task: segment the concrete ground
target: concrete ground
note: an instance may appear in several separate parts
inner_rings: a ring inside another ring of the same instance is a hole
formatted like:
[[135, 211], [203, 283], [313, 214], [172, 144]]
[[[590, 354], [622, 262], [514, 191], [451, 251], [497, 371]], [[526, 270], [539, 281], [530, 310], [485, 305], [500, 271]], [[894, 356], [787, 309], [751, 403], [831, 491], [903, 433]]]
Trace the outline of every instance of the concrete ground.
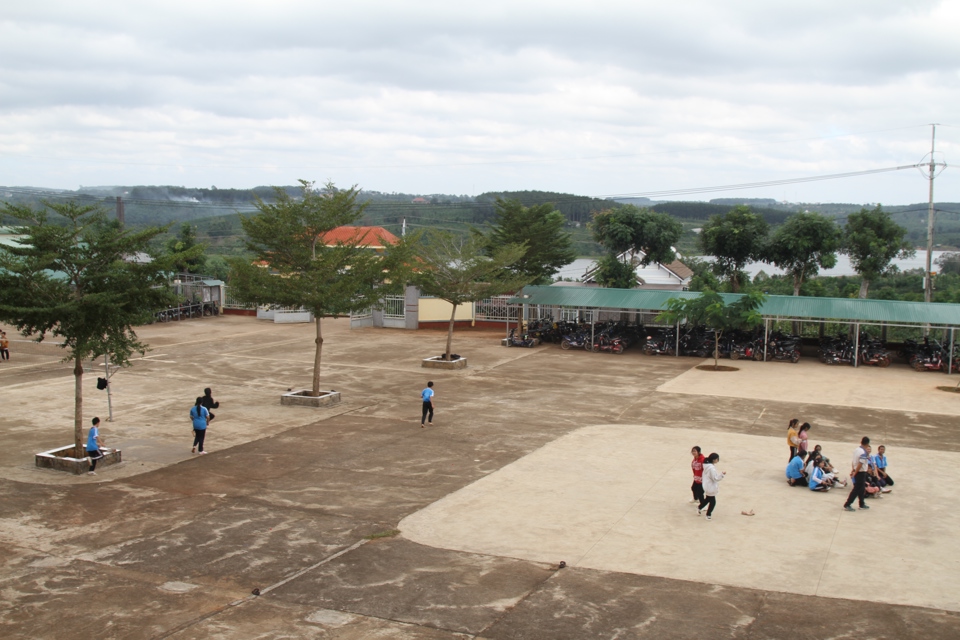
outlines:
[[[458, 332], [454, 350], [469, 357], [470, 368], [457, 372], [422, 371], [418, 361], [443, 349], [442, 333], [368, 329], [350, 332], [345, 321], [325, 321], [323, 383], [343, 393], [344, 403], [332, 409], [280, 408], [279, 393], [309, 383], [313, 328], [223, 317], [144, 327], [141, 334], [154, 350], [113, 379], [115, 421], [101, 425], [109, 445], [124, 449], [124, 464], [80, 477], [33, 468], [33, 452], [69, 443], [72, 431], [73, 375], [48, 348], [14, 343], [13, 360], [0, 364], [4, 446], [0, 451], [0, 631], [9, 638], [682, 638], [959, 637], [956, 572], [959, 554], [948, 544], [956, 527], [941, 478], [960, 442], [950, 395], [935, 389], [952, 378], [900, 368], [856, 371], [810, 363], [747, 363], [737, 372], [710, 375], [692, 370], [693, 359], [564, 352], [550, 345], [528, 350], [499, 347], [500, 332]], [[862, 434], [887, 444], [899, 484], [868, 512], [842, 513], [838, 494], [814, 495], [781, 483], [785, 425], [794, 415], [808, 421], [835, 461], [844, 461]], [[691, 513], [685, 458], [695, 436], [702, 446], [719, 451], [730, 476], [721, 487], [717, 517], [708, 524]], [[208, 436], [209, 456], [191, 456], [187, 409], [206, 385], [222, 403]], [[419, 429], [419, 391], [428, 377], [437, 383], [437, 416], [433, 428]], [[105, 396], [87, 379], [85, 416], [106, 415]], [[859, 375], [869, 376], [870, 393], [860, 388]], [[740, 506], [756, 509], [753, 517], [740, 516]]]

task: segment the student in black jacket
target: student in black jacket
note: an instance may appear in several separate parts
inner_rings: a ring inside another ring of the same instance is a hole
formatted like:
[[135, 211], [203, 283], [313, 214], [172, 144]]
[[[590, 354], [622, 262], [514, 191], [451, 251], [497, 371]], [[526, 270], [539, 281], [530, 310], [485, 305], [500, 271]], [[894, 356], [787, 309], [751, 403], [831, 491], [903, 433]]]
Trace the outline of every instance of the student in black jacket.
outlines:
[[214, 420], [215, 416], [211, 410], [219, 408], [219, 403], [212, 398], [212, 392], [211, 388], [205, 388], [201, 403], [203, 407], [207, 409], [209, 413], [208, 424]]

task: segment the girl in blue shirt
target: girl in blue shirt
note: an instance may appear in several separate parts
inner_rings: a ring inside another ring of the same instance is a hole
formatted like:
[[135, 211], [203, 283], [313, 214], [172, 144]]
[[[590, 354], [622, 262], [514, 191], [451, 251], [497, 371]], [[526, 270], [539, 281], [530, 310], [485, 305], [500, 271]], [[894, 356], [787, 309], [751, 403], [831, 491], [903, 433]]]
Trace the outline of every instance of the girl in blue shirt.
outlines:
[[197, 453], [199, 447], [199, 454], [205, 454], [204, 447], [205, 436], [209, 414], [209, 411], [202, 405], [203, 401], [203, 397], [196, 397], [195, 406], [191, 408], [190, 413], [195, 437], [193, 444], [192, 453]]

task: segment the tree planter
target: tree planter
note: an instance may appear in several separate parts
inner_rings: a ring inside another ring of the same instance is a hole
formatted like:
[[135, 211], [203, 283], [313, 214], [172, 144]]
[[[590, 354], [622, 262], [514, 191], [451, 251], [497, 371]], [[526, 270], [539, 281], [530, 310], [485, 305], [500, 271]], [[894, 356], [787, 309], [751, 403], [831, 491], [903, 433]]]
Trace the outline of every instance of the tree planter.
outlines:
[[312, 396], [310, 390], [301, 390], [282, 394], [281, 399], [281, 405], [294, 406], [319, 407], [327, 406], [339, 403], [341, 400], [341, 396], [340, 392], [332, 391], [321, 392], [320, 396]]
[[[35, 463], [37, 467], [53, 469], [78, 474], [85, 473], [90, 470], [90, 457], [74, 458], [75, 447], [71, 445], [35, 454]], [[122, 452], [118, 449], [110, 449], [102, 448], [103, 456], [97, 463], [98, 469], [120, 463], [122, 459]]]
[[445, 360], [438, 356], [427, 358], [422, 360], [422, 368], [428, 368], [450, 370], [457, 370], [466, 368], [467, 364], [467, 359], [462, 357], [455, 360]]

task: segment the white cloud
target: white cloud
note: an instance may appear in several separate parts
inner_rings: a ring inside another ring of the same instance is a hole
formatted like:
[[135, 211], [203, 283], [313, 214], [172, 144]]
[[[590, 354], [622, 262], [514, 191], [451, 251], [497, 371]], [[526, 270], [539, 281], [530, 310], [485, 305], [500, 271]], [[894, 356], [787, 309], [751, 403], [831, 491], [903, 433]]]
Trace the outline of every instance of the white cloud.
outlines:
[[[951, 125], [960, 93], [960, 45], [952, 32], [960, 20], [958, 5], [952, 2], [880, 0], [837, 3], [816, 0], [790, 3], [730, 2], [488, 2], [480, 3], [418, 2], [48, 2], [10, 6], [0, 23], [0, 181], [10, 184], [75, 188], [78, 184], [167, 183], [245, 187], [304, 178], [335, 181], [385, 191], [473, 193], [493, 189], [543, 189], [602, 194], [745, 182], [899, 165], [918, 161], [929, 148], [929, 121]], [[911, 202], [924, 200], [927, 185], [914, 171], [742, 194], [812, 200]], [[960, 201], [960, 181], [951, 168], [937, 180], [938, 199]], [[939, 146], [949, 159], [960, 156], [960, 128], [938, 129]]]

